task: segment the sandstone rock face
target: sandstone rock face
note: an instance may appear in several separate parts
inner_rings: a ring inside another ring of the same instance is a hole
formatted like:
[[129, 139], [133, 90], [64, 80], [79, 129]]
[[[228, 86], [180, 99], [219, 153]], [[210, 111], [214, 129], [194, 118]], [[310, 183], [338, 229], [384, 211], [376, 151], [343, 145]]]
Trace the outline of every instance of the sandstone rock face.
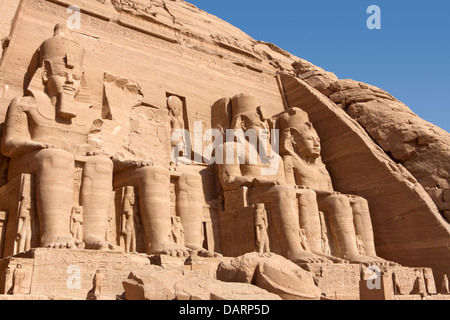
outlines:
[[[7, 267], [0, 278], [1, 290], [38, 299], [43, 296], [101, 300], [126, 294], [127, 299], [319, 299], [323, 293], [328, 297], [357, 299], [360, 265], [391, 266], [401, 264], [406, 275], [417, 269], [430, 295], [435, 282], [444, 284], [450, 263], [450, 201], [449, 134], [419, 118], [409, 108], [379, 88], [353, 80], [344, 80], [267, 42], [255, 40], [232, 25], [181, 0], [95, 0], [0, 0], [0, 38], [2, 45], [0, 68], [0, 121], [2, 132], [0, 175], [0, 263]], [[222, 161], [234, 145], [249, 153], [243, 157], [232, 154], [230, 162]], [[228, 131], [245, 133], [248, 139], [226, 140]], [[79, 289], [72, 283], [67, 288], [67, 277], [83, 276]], [[412, 275], [401, 278], [406, 289], [415, 281]]]
[[285, 300], [316, 300], [320, 299], [321, 291], [315, 284], [312, 275], [301, 268], [297, 265], [282, 257], [274, 254], [270, 254], [266, 256], [262, 256], [257, 253], [250, 253], [227, 262], [222, 262], [219, 266], [217, 276], [219, 280], [230, 282], [236, 282], [253, 284], [272, 293], [277, 294]]

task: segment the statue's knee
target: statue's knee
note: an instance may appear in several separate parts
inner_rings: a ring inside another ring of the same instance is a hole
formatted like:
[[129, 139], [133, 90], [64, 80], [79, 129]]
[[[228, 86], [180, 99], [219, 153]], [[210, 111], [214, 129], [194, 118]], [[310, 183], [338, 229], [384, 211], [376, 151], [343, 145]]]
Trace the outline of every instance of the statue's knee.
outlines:
[[294, 188], [287, 187], [283, 186], [276, 186], [278, 187], [274, 187], [275, 193], [278, 198], [285, 199], [296, 199], [296, 192]]
[[368, 208], [368, 201], [365, 199], [361, 197], [357, 196], [355, 198], [355, 204], [359, 207]]
[[198, 189], [202, 187], [202, 179], [200, 174], [194, 173], [183, 173], [180, 178], [180, 184], [183, 185], [184, 185], [189, 188], [193, 188]]
[[74, 163], [74, 156], [70, 153], [64, 150], [56, 149], [46, 149], [38, 152], [36, 155], [37, 162], [40, 167], [49, 167], [55, 169], [68, 169], [72, 170]]
[[306, 189], [307, 190], [302, 190], [302, 194], [301, 192], [300, 198], [305, 201], [311, 202], [315, 202], [317, 201], [317, 197], [316, 192], [312, 190]]
[[170, 173], [167, 169], [159, 167], [148, 166], [139, 169], [139, 175], [144, 182], [145, 183], [157, 183], [170, 184]]
[[328, 196], [326, 200], [327, 204], [328, 204], [335, 207], [349, 207], [350, 203], [349, 199], [344, 195], [338, 194], [334, 194], [336, 195], [332, 195]]
[[88, 157], [86, 161], [85, 168], [91, 170], [95, 173], [102, 174], [108, 174], [108, 175], [112, 174], [113, 170], [113, 163], [111, 159], [106, 157], [96, 156], [92, 156], [94, 157]]

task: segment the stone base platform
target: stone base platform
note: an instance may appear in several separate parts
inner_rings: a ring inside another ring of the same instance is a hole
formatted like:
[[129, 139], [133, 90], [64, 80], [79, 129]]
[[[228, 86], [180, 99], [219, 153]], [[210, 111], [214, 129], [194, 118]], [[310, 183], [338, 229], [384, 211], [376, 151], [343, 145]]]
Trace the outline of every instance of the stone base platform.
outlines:
[[21, 294], [23, 295], [0, 295], [0, 301], [67, 301], [65, 300], [70, 301], [75, 300], [74, 298], [70, 297], [50, 296], [29, 295], [25, 295]]
[[19, 292], [14, 295], [21, 298], [26, 296], [33, 300], [32, 297], [67, 297], [78, 300], [92, 299], [94, 291], [93, 281], [97, 270], [102, 269], [104, 276], [101, 288], [101, 294], [96, 297], [97, 300], [114, 300], [124, 292], [122, 281], [126, 280], [131, 271], [140, 269], [150, 264], [150, 260], [146, 255], [104, 251], [78, 250], [52, 249], [37, 248], [22, 254], [0, 260], [0, 293], [9, 295], [13, 293], [13, 275], [18, 264], [22, 264], [25, 271], [25, 276]]
[[[152, 264], [161, 266], [167, 269], [178, 269], [187, 277], [195, 276], [207, 279], [215, 279], [220, 259], [196, 257], [180, 258], [161, 255], [154, 255], [150, 256], [143, 254], [88, 250], [74, 250], [37, 248], [27, 252], [0, 260], [0, 300], [124, 300], [124, 292], [123, 281], [127, 280], [131, 272], [136, 272]], [[23, 266], [25, 276], [19, 291], [13, 294], [14, 272], [19, 264]], [[101, 292], [96, 294], [94, 290], [94, 280], [97, 270], [102, 270], [104, 277], [101, 287]]]
[[392, 299], [395, 300], [403, 301], [418, 300], [424, 300], [439, 301], [443, 300], [446, 301], [450, 301], [450, 295], [443, 295], [440, 294], [436, 295], [430, 295], [426, 296], [416, 295], [397, 295]]
[[[175, 269], [187, 278], [216, 279], [219, 263], [231, 258], [205, 258], [194, 256], [183, 258], [155, 255], [150, 256], [143, 254], [102, 251], [53, 249], [37, 248], [22, 254], [0, 260], [0, 300], [121, 300], [125, 299], [123, 282], [127, 280], [131, 272], [137, 272], [151, 265], [161, 266], [166, 270]], [[361, 265], [349, 264], [306, 264], [301, 267], [311, 273], [323, 294], [323, 298], [329, 300], [358, 300], [368, 296], [392, 300], [450, 300], [450, 295], [438, 295], [432, 270], [428, 268], [413, 268], [398, 266], [385, 266], [369, 269]], [[23, 265], [24, 277], [20, 289], [16, 288], [13, 296], [14, 282], [14, 273], [18, 265]], [[367, 290], [365, 286], [377, 286], [377, 275], [383, 278], [383, 293]], [[98, 269], [102, 271], [103, 279], [100, 292], [95, 292], [94, 281]]]
[[[364, 292], [370, 292], [374, 290], [384, 290], [383, 299], [390, 300], [409, 300], [412, 298], [419, 300], [427, 296], [437, 298], [437, 291], [432, 269], [428, 268], [415, 268], [399, 266], [376, 266], [368, 268], [362, 265], [356, 264], [306, 264], [301, 266], [314, 275], [317, 284], [324, 294], [326, 298], [336, 300], [355, 300], [364, 299]], [[450, 296], [439, 296], [444, 299]], [[365, 286], [363, 291], [361, 286]], [[381, 296], [376, 294], [373, 296]]]

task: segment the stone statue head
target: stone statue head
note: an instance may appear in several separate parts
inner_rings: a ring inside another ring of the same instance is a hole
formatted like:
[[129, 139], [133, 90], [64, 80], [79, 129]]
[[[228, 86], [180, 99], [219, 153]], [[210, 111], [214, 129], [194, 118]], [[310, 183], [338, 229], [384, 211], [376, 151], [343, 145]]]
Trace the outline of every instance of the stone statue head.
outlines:
[[258, 100], [254, 97], [250, 95], [244, 94], [239, 94], [232, 98], [232, 120], [231, 129], [237, 130], [242, 129], [244, 132], [248, 130], [255, 130], [258, 138], [268, 140], [270, 139], [270, 129], [268, 123], [264, 119], [262, 112], [262, 107]]
[[181, 99], [179, 97], [171, 95], [167, 100], [167, 104], [170, 111], [174, 117], [177, 117], [181, 115], [181, 111], [183, 107], [183, 103]]
[[321, 150], [320, 139], [316, 131], [313, 127], [306, 112], [298, 108], [292, 108], [280, 116], [279, 120], [284, 142], [283, 146], [286, 151], [294, 151], [300, 156], [316, 159], [320, 157]]
[[82, 47], [72, 39], [71, 32], [69, 28], [64, 24], [57, 24], [54, 30], [54, 36], [43, 43], [40, 48], [40, 65], [44, 67], [42, 75], [43, 82], [50, 96], [54, 95], [65, 94], [75, 96], [78, 94], [81, 82], [83, 58], [84, 58], [84, 51]]
[[38, 76], [39, 77], [45, 93], [52, 99], [58, 100], [58, 115], [62, 117], [70, 119], [76, 117], [76, 112], [67, 107], [71, 105], [67, 103], [60, 103], [61, 100], [73, 102], [80, 90], [82, 82], [83, 70], [84, 49], [76, 42], [72, 38], [71, 30], [64, 24], [57, 24], [54, 29], [54, 36], [44, 41], [35, 55], [28, 71], [27, 75], [30, 81], [29, 86], [33, 84], [36, 86]]

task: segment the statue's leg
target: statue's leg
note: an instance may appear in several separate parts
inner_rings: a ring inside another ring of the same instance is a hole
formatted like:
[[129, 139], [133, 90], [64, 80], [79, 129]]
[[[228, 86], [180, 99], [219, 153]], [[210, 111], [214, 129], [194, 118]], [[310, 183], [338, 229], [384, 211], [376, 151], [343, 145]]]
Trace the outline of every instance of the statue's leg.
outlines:
[[300, 227], [305, 230], [306, 235], [312, 253], [319, 255], [331, 260], [336, 263], [345, 263], [345, 260], [325, 253], [322, 250], [322, 229], [319, 209], [318, 204], [317, 196], [315, 191], [306, 189], [301, 189], [296, 192], [300, 193], [299, 200], [299, 211]]
[[36, 192], [38, 215], [40, 223], [41, 241], [40, 245], [44, 247], [59, 248], [66, 248], [81, 247], [82, 243], [74, 238], [70, 233], [70, 218], [73, 202], [74, 159], [73, 155], [63, 150], [55, 149], [49, 149], [36, 152], [33, 157], [35, 166], [36, 182]]
[[83, 208], [84, 221], [83, 234], [83, 239], [86, 244], [86, 248], [97, 250], [119, 250], [118, 245], [107, 243], [106, 238], [109, 225], [108, 219], [110, 211], [112, 196], [112, 181], [113, 163], [108, 157], [94, 156], [92, 157], [87, 157], [83, 170], [82, 184], [80, 194], [80, 203]]
[[170, 241], [171, 224], [170, 213], [171, 208], [170, 197], [170, 174], [168, 170], [164, 168], [154, 167], [143, 167], [141, 168], [128, 170], [119, 174], [114, 174], [114, 190], [120, 187], [133, 186], [138, 190], [140, 216], [144, 229], [147, 245], [147, 252], [150, 254], [166, 254], [174, 256], [188, 256], [188, 250], [184, 247], [175, 244]]
[[356, 197], [356, 202], [352, 205], [353, 213], [353, 219], [355, 227], [356, 235], [360, 235], [363, 242], [366, 255], [373, 257], [377, 257], [374, 241], [374, 236], [372, 224], [370, 214], [368, 202], [364, 198]]
[[355, 225], [354, 227], [352, 209], [350, 204], [350, 200], [344, 195], [337, 194], [319, 198], [319, 207], [325, 212], [327, 221], [330, 227], [331, 235], [333, 239], [334, 251], [336, 255], [353, 263], [378, 264], [376, 259], [366, 256], [360, 255], [357, 247]]
[[265, 203], [270, 202], [272, 226], [280, 240], [284, 256], [296, 263], [319, 263], [330, 262], [329, 260], [307, 251], [303, 250], [301, 246], [300, 229], [298, 213], [298, 208], [295, 189], [290, 187], [280, 186], [269, 188], [264, 188], [250, 189], [250, 199], [251, 203]]
[[202, 234], [203, 206], [203, 197], [202, 182], [200, 174], [196, 173], [182, 173], [177, 183], [176, 206], [184, 229], [185, 243], [186, 247], [195, 250], [203, 250], [203, 244], [204, 238]]
[[299, 203], [299, 211], [300, 227], [305, 230], [306, 235], [310, 247], [313, 252], [321, 252], [321, 226], [316, 194], [313, 190], [300, 190]]

